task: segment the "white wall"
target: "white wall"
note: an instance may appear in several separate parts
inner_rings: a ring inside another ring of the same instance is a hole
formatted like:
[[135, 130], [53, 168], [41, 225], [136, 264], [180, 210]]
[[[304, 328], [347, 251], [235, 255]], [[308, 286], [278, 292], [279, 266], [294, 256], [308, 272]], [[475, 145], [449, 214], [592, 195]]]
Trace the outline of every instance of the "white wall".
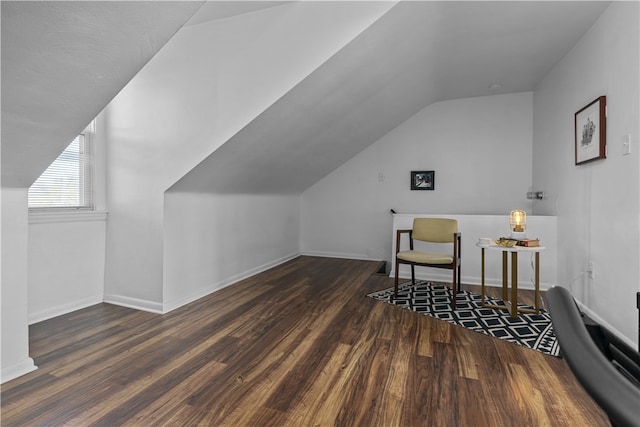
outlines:
[[102, 302], [103, 298], [105, 252], [105, 213], [91, 213], [45, 214], [31, 214], [29, 220], [28, 258], [29, 284], [28, 306], [30, 324]]
[[[589, 31], [537, 87], [534, 93], [533, 162], [533, 180], [535, 188], [547, 192], [548, 198], [534, 205], [536, 214], [558, 215], [558, 284], [569, 288], [590, 312], [629, 341], [637, 343], [637, 311], [635, 307], [635, 294], [640, 288], [639, 179], [640, 162], [639, 61], [639, 2], [613, 2]], [[606, 95], [608, 107], [607, 128], [608, 158], [579, 166], [574, 165], [574, 113], [601, 95]], [[629, 132], [632, 138], [632, 151], [630, 155], [622, 155], [622, 143]], [[594, 263], [594, 277], [585, 274], [590, 260]]]
[[[439, 102], [427, 107], [347, 162], [303, 193], [301, 200], [301, 251], [308, 254], [370, 259], [391, 259], [392, 208], [400, 213], [505, 214], [516, 208], [531, 211], [531, 202], [525, 198], [531, 186], [532, 166], [532, 93], [518, 93]], [[410, 191], [410, 174], [411, 170], [435, 170], [435, 191]]]
[[30, 324], [74, 311], [103, 301], [104, 289], [106, 230], [106, 205], [105, 194], [106, 160], [106, 141], [105, 122], [96, 120], [97, 133], [94, 138], [93, 195], [95, 211], [33, 211], [29, 213], [29, 246], [28, 255], [29, 299], [28, 307]]
[[299, 195], [222, 195], [169, 192], [165, 199], [164, 254], [164, 292], [165, 300], [164, 311], [168, 311], [299, 255]]
[[292, 3], [230, 18], [183, 28], [118, 95], [106, 110], [108, 144], [107, 203], [110, 214], [107, 229], [106, 298], [151, 310], [163, 310], [163, 251], [164, 193], [170, 186], [341, 48], [391, 7], [393, 3], [369, 2], [323, 3]]
[[28, 240], [27, 203], [27, 189], [21, 188], [3, 188], [1, 192], [1, 286], [0, 300], [1, 309], [0, 320], [1, 339], [0, 360], [1, 364], [0, 381], [3, 383], [35, 369], [34, 361], [29, 357], [28, 338], [28, 271], [27, 262]]

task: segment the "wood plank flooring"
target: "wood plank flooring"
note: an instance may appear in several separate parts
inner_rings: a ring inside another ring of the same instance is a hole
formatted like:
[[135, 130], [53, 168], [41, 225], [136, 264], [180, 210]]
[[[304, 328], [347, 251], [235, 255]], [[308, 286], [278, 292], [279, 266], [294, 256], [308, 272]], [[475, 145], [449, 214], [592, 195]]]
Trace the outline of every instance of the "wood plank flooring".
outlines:
[[431, 426], [609, 426], [605, 416], [576, 381], [564, 361], [365, 297], [367, 293], [393, 286], [392, 279], [375, 273], [381, 264], [373, 262], [309, 257], [301, 257], [161, 316], [107, 304], [102, 304], [30, 326], [30, 353], [40, 369], [1, 386], [1, 426], [153, 426]]

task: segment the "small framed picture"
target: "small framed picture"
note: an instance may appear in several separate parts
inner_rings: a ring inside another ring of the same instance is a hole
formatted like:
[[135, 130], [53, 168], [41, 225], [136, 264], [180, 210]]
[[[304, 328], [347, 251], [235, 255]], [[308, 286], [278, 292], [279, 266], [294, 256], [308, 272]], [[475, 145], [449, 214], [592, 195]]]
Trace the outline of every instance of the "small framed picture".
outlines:
[[434, 190], [434, 183], [435, 171], [411, 171], [411, 190]]
[[599, 159], [606, 159], [606, 96], [601, 96], [575, 113], [575, 164], [578, 165]]

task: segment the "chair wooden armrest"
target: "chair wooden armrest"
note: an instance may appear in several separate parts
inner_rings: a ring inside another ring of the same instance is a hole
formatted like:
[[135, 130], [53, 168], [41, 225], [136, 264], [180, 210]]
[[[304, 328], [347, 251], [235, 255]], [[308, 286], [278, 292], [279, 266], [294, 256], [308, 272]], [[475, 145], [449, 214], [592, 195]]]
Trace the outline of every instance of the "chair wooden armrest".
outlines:
[[457, 259], [459, 265], [461, 258], [461, 232], [455, 232], [454, 235], [454, 255]]
[[396, 253], [400, 252], [400, 248], [401, 238], [402, 234], [409, 234], [409, 239], [411, 248], [412, 250], [412, 242], [411, 238], [412, 230], [410, 229], [398, 229], [396, 235]]

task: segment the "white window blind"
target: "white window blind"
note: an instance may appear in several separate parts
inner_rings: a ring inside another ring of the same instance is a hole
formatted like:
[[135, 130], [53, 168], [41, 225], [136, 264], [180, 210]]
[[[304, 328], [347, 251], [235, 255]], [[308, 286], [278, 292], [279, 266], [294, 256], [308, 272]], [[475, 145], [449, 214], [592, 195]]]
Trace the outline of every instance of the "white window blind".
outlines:
[[95, 125], [93, 121], [84, 131], [73, 140], [70, 144], [30, 187], [28, 196], [30, 209], [93, 209], [93, 137]]

